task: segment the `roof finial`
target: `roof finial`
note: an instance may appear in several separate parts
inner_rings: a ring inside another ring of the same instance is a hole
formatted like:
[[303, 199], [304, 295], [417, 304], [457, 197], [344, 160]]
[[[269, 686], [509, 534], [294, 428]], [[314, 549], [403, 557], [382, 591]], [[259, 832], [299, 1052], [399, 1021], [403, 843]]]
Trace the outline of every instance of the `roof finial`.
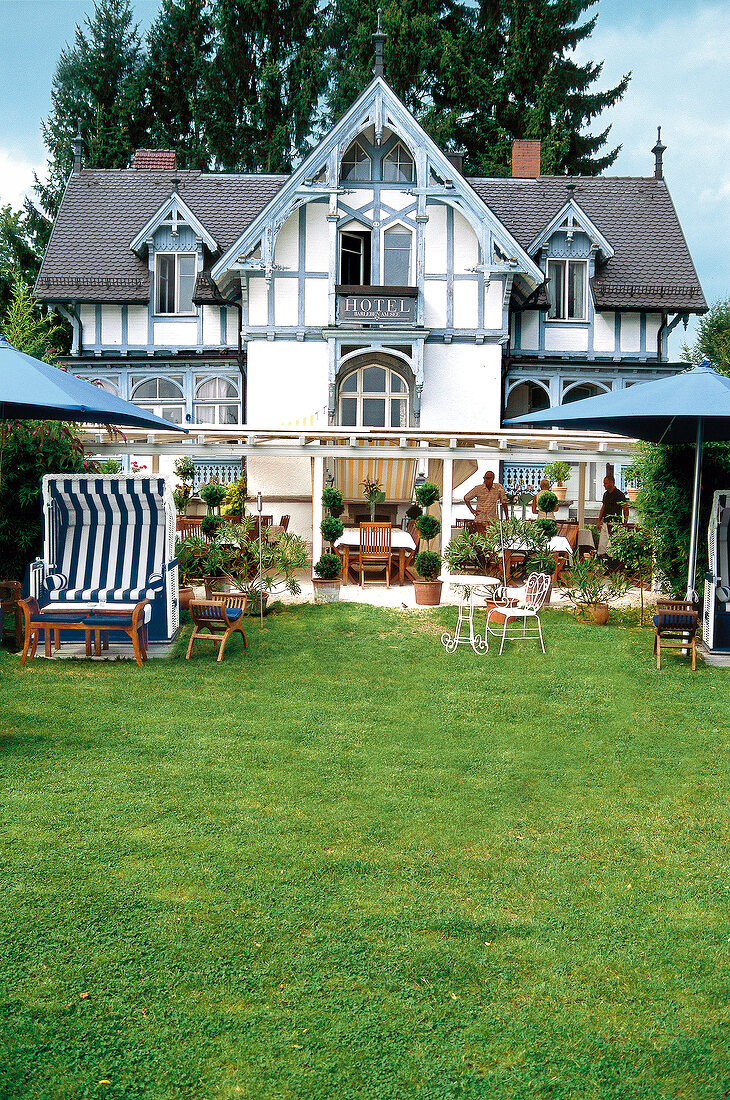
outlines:
[[74, 158], [74, 165], [73, 170], [74, 174], [79, 174], [83, 167], [83, 155], [85, 142], [81, 130], [81, 117], [77, 118], [77, 132], [72, 143]]
[[172, 191], [174, 194], [179, 192], [178, 191], [180, 183], [180, 178], [177, 174], [172, 177]]
[[661, 127], [657, 126], [657, 142], [652, 151], [655, 156], [655, 166], [654, 175], [657, 180], [663, 180], [663, 154], [667, 147], [661, 143]]
[[377, 8], [377, 27], [376, 31], [372, 36], [375, 49], [375, 61], [373, 71], [375, 77], [384, 77], [384, 69], [383, 48], [387, 35], [382, 32], [381, 23], [382, 8]]
[[576, 184], [573, 178], [569, 177], [566, 183], [566, 189], [568, 193], [569, 200], [573, 200], [575, 195]]

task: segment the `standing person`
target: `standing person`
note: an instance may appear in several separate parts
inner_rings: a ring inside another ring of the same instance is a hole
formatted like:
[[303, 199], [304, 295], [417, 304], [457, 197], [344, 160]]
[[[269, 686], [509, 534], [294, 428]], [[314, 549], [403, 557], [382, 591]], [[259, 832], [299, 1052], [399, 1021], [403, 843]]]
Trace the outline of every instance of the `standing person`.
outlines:
[[495, 481], [495, 473], [490, 470], [485, 473], [483, 480], [483, 486], [476, 486], [464, 496], [464, 502], [475, 517], [475, 530], [485, 532], [487, 522], [494, 522], [497, 517], [497, 507], [501, 506], [503, 517], [508, 519], [508, 512], [506, 504], [507, 498], [502, 484]]
[[607, 554], [610, 531], [610, 524], [618, 522], [628, 523], [629, 513], [629, 507], [627, 499], [624, 493], [616, 487], [615, 479], [608, 474], [603, 481], [605, 491], [602, 500], [602, 504], [596, 526], [600, 533], [599, 538], [598, 555], [603, 557]]

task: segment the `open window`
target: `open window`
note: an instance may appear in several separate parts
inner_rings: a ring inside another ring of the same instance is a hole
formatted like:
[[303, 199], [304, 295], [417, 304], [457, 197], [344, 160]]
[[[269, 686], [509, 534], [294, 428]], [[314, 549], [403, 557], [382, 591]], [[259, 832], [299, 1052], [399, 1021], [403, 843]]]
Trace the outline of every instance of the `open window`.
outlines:
[[371, 275], [371, 234], [366, 231], [342, 231], [340, 235], [340, 283], [349, 286], [361, 286], [370, 285]]
[[155, 258], [156, 272], [156, 295], [155, 310], [157, 314], [166, 315], [194, 314], [193, 296], [197, 271], [197, 256], [193, 253], [158, 253]]
[[583, 260], [548, 260], [547, 273], [548, 277], [547, 292], [549, 307], [547, 316], [551, 319], [562, 319], [585, 320], [587, 315], [587, 262]]

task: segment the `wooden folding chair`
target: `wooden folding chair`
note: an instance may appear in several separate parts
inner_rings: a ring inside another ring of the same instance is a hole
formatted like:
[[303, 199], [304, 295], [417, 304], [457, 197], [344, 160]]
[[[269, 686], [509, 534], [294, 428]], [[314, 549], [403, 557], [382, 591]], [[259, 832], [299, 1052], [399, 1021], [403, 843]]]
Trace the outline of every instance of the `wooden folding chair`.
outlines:
[[214, 599], [203, 601], [192, 601], [189, 609], [193, 624], [193, 629], [186, 655], [186, 660], [190, 658], [194, 642], [198, 640], [213, 640], [219, 647], [217, 662], [222, 661], [225, 645], [233, 632], [241, 633], [245, 649], [247, 642], [242, 622], [247, 600], [246, 594], [218, 593]]
[[657, 669], [660, 669], [661, 649], [677, 649], [691, 652], [692, 660], [692, 670], [696, 670], [696, 641], [695, 637], [698, 624], [698, 614], [691, 602], [678, 600], [659, 600], [657, 604], [657, 614], [652, 618], [655, 628], [654, 649], [657, 659]]
[[386, 587], [390, 587], [391, 545], [391, 523], [360, 523], [359, 527], [360, 535], [359, 566], [359, 585], [364, 588], [364, 578], [366, 573], [384, 570], [386, 583]]

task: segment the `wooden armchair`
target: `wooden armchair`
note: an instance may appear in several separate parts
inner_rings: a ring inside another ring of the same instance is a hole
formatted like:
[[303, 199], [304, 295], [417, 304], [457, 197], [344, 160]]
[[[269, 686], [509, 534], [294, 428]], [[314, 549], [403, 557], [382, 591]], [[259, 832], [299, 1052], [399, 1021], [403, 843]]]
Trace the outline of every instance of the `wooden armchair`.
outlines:
[[247, 648], [247, 639], [241, 621], [245, 611], [247, 599], [246, 595], [241, 593], [217, 593], [214, 599], [203, 601], [192, 601], [189, 609], [193, 624], [193, 630], [186, 654], [186, 660], [190, 658], [194, 642], [198, 640], [212, 640], [219, 648], [217, 662], [222, 661], [225, 646], [232, 633], [236, 632], [241, 634], [245, 648]]
[[391, 533], [392, 529], [390, 523], [360, 523], [359, 574], [359, 584], [363, 588], [365, 575], [370, 572], [385, 571], [386, 588], [390, 586], [391, 550]]
[[21, 597], [21, 583], [16, 581], [0, 582], [0, 601], [4, 615], [3, 633], [7, 632], [9, 627], [13, 627], [15, 647], [17, 651], [23, 646], [24, 628], [23, 612], [19, 605]]
[[655, 626], [654, 649], [657, 659], [657, 669], [660, 670], [661, 649], [677, 649], [691, 652], [692, 660], [692, 670], [696, 670], [696, 633], [698, 625], [698, 614], [693, 604], [687, 601], [660, 599], [657, 604], [657, 614], [652, 618]]

